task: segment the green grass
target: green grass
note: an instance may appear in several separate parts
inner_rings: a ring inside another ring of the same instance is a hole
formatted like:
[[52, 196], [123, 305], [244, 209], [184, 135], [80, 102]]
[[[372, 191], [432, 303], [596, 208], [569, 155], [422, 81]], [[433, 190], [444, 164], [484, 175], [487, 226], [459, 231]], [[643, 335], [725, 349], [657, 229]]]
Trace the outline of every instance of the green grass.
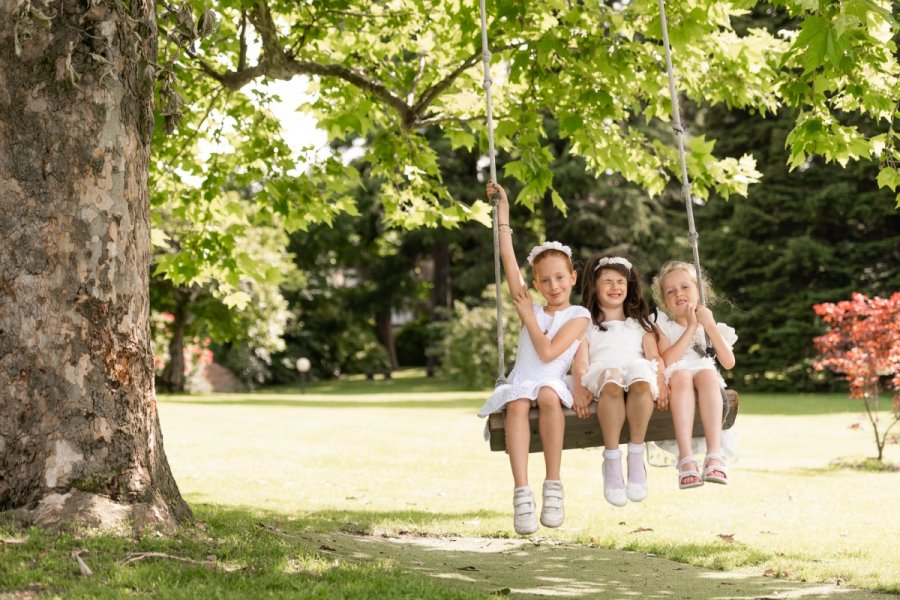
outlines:
[[[473, 597], [461, 578], [475, 577], [452, 569], [437, 580], [417, 572], [432, 567], [384, 549], [369, 555], [359, 549], [344, 554], [327, 550], [342, 532], [370, 533], [373, 542], [407, 532], [429, 536], [436, 544], [452, 535], [515, 538], [511, 530], [511, 479], [506, 455], [489, 451], [481, 436], [484, 422], [474, 416], [486, 392], [454, 391], [452, 381], [427, 379], [414, 372], [389, 380], [312, 384], [302, 394], [285, 388], [248, 394], [161, 397], [159, 407], [167, 454], [180, 487], [202, 523], [182, 530], [176, 538], [60, 535], [0, 525], [0, 538], [28, 538], [25, 544], [0, 544], [0, 591], [32, 589], [68, 597], [121, 597], [125, 595], [168, 597]], [[859, 402], [840, 395], [783, 395], [742, 393], [737, 426], [742, 450], [740, 460], [731, 468], [732, 485], [678, 491], [673, 468], [650, 468], [651, 495], [645, 502], [616, 509], [602, 499], [599, 449], [567, 451], [562, 459], [568, 520], [561, 530], [540, 530], [541, 539], [648, 553], [698, 566], [794, 581], [833, 582], [900, 594], [900, 502], [900, 473], [838, 468], [835, 464], [859, 462], [874, 454], [874, 443]], [[126, 553], [153, 551], [199, 560], [215, 555], [215, 568], [156, 558], [125, 565]], [[77, 576], [70, 552], [86, 548], [83, 558], [97, 573], [92, 579]], [[542, 480], [542, 457], [532, 454], [529, 477], [536, 488]], [[900, 464], [900, 446], [888, 446], [886, 460]]]
[[[28, 592], [70, 599], [115, 599], [134, 596], [194, 600], [198, 598], [417, 598], [464, 599], [485, 597], [401, 569], [389, 558], [372, 557], [368, 560], [349, 560], [328, 556], [318, 538], [290, 534], [299, 531], [298, 524], [285, 521], [283, 516], [246, 510], [197, 505], [193, 508], [200, 522], [183, 528], [175, 537], [112, 535], [80, 531], [56, 533], [35, 529], [22, 530], [9, 523], [0, 527], [0, 598], [5, 598], [4, 590], [18, 591], [24, 599]], [[91, 576], [80, 575], [72, 554], [77, 552], [92, 572]], [[129, 561], [148, 552], [164, 555]]]

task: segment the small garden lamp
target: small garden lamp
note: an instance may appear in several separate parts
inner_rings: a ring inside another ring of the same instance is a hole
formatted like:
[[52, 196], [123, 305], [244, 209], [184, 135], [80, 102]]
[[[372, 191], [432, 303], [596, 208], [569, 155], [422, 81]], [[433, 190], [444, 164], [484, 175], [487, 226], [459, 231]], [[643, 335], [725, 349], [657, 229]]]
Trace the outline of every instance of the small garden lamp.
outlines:
[[301, 393], [305, 393], [305, 387], [307, 374], [311, 367], [311, 363], [309, 359], [305, 357], [299, 357], [296, 362], [296, 368], [300, 374], [301, 382]]

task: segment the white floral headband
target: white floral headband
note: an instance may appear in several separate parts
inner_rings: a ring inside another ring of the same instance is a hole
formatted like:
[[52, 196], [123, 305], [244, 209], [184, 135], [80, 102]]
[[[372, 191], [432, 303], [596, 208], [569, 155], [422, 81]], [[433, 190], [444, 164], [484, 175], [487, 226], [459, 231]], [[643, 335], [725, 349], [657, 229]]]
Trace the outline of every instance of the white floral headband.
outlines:
[[626, 259], [621, 257], [605, 257], [600, 259], [594, 269], [594, 272], [596, 272], [601, 268], [605, 266], [617, 264], [623, 266], [630, 272], [632, 268], [632, 263]]
[[549, 250], [556, 250], [564, 253], [571, 260], [572, 256], [572, 252], [571, 248], [556, 241], [548, 241], [533, 248], [527, 258], [528, 264], [533, 266], [534, 260], [541, 254]]

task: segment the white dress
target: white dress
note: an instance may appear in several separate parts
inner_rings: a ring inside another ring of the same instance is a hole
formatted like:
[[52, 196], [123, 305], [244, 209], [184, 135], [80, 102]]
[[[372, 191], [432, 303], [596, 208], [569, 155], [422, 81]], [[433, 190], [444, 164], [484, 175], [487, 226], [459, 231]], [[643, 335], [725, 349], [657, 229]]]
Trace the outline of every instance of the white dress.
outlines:
[[[705, 369], [714, 370], [722, 388], [728, 387], [718, 370], [714, 358], [701, 356], [697, 350], [704, 349], [706, 345], [705, 332], [702, 325], [699, 325], [694, 337], [694, 342], [681, 359], [666, 368], [665, 375], [667, 384], [673, 373], [679, 370], [685, 370], [692, 374]], [[675, 439], [656, 442], [656, 446], [664, 451], [664, 455], [655, 455], [653, 449], [650, 450], [650, 463], [660, 467], [664, 464], [675, 464], [679, 452]], [[726, 462], [731, 463], [737, 461], [739, 450], [736, 427], [733, 426], [721, 433], [721, 450]], [[664, 312], [659, 311], [655, 322], [673, 345], [687, 329], [670, 319]], [[717, 327], [727, 345], [732, 348], [738, 337], [734, 329], [723, 323], [716, 323]], [[704, 437], [692, 438], [692, 449], [695, 454], [706, 454], [706, 443]]]
[[[678, 361], [666, 367], [665, 372], [666, 382], [668, 383], [673, 373], [682, 370], [687, 371], [692, 375], [704, 369], [710, 369], [715, 371], [721, 387], [728, 387], [718, 371], [714, 357], [701, 356], [698, 350], [703, 351], [706, 346], [705, 332], [702, 325], [698, 325], [692, 344]], [[672, 345], [676, 343], [687, 329], [660, 312], [656, 323]], [[728, 347], [732, 348], [738, 338], [734, 329], [723, 323], [717, 323], [716, 326]]]
[[[534, 404], [542, 387], [549, 387], [556, 392], [564, 406], [571, 407], [573, 403], [572, 393], [564, 381], [580, 342], [576, 339], [568, 348], [552, 361], [548, 362], [541, 360], [526, 328], [522, 327], [519, 338], [518, 351], [514, 367], [507, 378], [507, 382], [497, 387], [478, 412], [479, 416], [483, 417], [502, 410], [507, 403], [522, 398], [529, 398]], [[551, 315], [546, 313], [541, 305], [534, 304], [533, 309], [539, 326], [551, 340], [568, 321], [577, 318], [590, 318], [590, 312], [582, 306], [574, 305], [556, 312]]]
[[604, 332], [595, 324], [589, 325], [586, 336], [589, 346], [589, 369], [582, 377], [581, 383], [597, 397], [605, 385], [612, 383], [626, 390], [636, 382], [646, 382], [650, 384], [654, 400], [658, 397], [657, 370], [658, 365], [656, 360], [645, 359], [643, 348], [643, 336], [648, 333], [636, 319], [629, 318], [623, 321], [613, 320], [602, 323], [608, 329]]

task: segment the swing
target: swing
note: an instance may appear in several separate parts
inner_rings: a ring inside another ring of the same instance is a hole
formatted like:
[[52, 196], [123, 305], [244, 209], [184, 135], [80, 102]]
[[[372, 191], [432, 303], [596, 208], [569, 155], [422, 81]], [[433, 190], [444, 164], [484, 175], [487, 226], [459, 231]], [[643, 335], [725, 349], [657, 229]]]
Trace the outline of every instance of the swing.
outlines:
[[[693, 216], [691, 192], [687, 169], [683, 138], [684, 134], [678, 105], [665, 10], [664, 0], [659, 0], [659, 6], [668, 78], [673, 114], [673, 127], [679, 151], [683, 196], [688, 220], [689, 238], [696, 272], [700, 273], [698, 238]], [[568, 449], [605, 446], [596, 415], [598, 403], [592, 402], [589, 407], [589, 417], [583, 420], [578, 417], [573, 409], [564, 409], [565, 429], [563, 448]], [[491, 55], [488, 46], [485, 0], [480, 0], [480, 8], [485, 90], [490, 169], [491, 181], [497, 181], [494, 144], [491, 94], [490, 61]], [[497, 385], [505, 383], [505, 362], [503, 342], [503, 323], [501, 311], [501, 266], [499, 254], [498, 198], [493, 198], [493, 234], [497, 316], [498, 374]], [[673, 421], [669, 412], [654, 409], [645, 438], [646, 442], [675, 439]], [[488, 426], [491, 451], [506, 451], [505, 411], [488, 415]], [[723, 430], [731, 429], [735, 421], [739, 405], [738, 392], [723, 389]], [[538, 424], [538, 409], [534, 406], [529, 413], [529, 423], [531, 435], [529, 452], [542, 452]], [[697, 410], [693, 430], [693, 437], [703, 437], [703, 428]], [[623, 444], [630, 440], [627, 422], [623, 427], [619, 442]], [[700, 304], [705, 305], [703, 286], [698, 286]], [[707, 355], [714, 356], [711, 344], [707, 336]]]

